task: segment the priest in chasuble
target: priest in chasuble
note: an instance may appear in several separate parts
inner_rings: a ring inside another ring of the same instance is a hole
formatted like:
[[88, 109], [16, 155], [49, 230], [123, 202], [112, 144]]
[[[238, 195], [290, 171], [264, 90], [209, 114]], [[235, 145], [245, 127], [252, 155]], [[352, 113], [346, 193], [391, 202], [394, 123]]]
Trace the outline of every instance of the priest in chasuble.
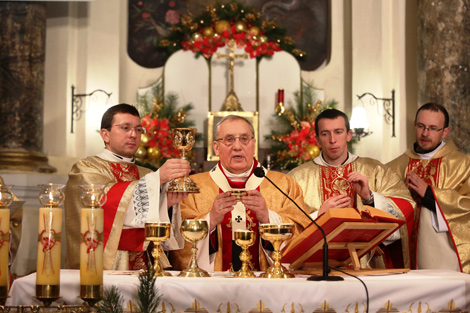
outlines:
[[[294, 223], [294, 236], [299, 233], [310, 223], [303, 213], [298, 210], [295, 205], [265, 179], [257, 177], [253, 174], [254, 169], [260, 165], [254, 157], [256, 146], [253, 127], [247, 119], [236, 115], [231, 115], [223, 118], [216, 126], [213, 146], [216, 154], [220, 160], [217, 165], [208, 172], [198, 174], [191, 176], [200, 189], [200, 193], [190, 195], [181, 202], [181, 213], [183, 219], [204, 219], [208, 221], [210, 234], [203, 240], [198, 243], [198, 266], [207, 271], [225, 271], [231, 269], [237, 271], [241, 265], [239, 258], [242, 249], [234, 243], [234, 231], [241, 229], [251, 230], [255, 232], [256, 242], [249, 249], [251, 256], [250, 264], [253, 270], [266, 270], [272, 248], [269, 243], [260, 238], [258, 229], [259, 223]], [[290, 177], [278, 172], [268, 171], [266, 175], [303, 208], [304, 206], [301, 187]], [[175, 269], [184, 269], [188, 266], [191, 254], [191, 245], [187, 242], [184, 249], [170, 252], [170, 261]], [[237, 202], [236, 196], [230, 194], [233, 189], [242, 189], [247, 191], [247, 196], [241, 196], [241, 200]]]
[[[172, 179], [189, 174], [190, 170], [189, 162], [185, 160], [173, 159], [168, 160], [160, 169], [154, 172], [148, 169], [135, 165], [133, 156], [138, 148], [141, 136], [146, 131], [141, 125], [139, 113], [135, 107], [127, 104], [119, 104], [108, 109], [102, 117], [100, 134], [105, 144], [105, 148], [100, 154], [80, 160], [71, 169], [65, 191], [65, 212], [67, 247], [67, 255], [66, 266], [70, 268], [79, 268], [80, 252], [79, 246], [82, 239], [80, 232], [80, 211], [83, 206], [80, 200], [81, 185], [95, 184], [104, 186], [107, 198], [103, 206], [104, 214], [103, 242], [104, 246], [103, 269], [129, 270], [146, 268], [147, 261], [145, 252], [149, 243], [145, 238], [144, 223], [149, 222], [172, 222], [172, 232], [170, 240], [164, 243], [164, 249], [168, 250], [182, 248], [184, 240], [179, 232], [181, 219], [178, 203], [188, 194], [182, 193], [166, 193], [165, 184]], [[168, 260], [163, 259], [163, 266], [169, 266]], [[173, 206], [171, 217], [168, 209]]]
[[450, 269], [470, 273], [470, 157], [460, 152], [452, 141], [443, 141], [450, 131], [449, 124], [449, 114], [443, 106], [435, 103], [428, 103], [419, 108], [416, 114], [414, 123], [415, 127], [416, 142], [401, 156], [389, 163], [390, 167], [396, 171], [405, 182], [417, 203], [415, 230], [412, 240], [413, 250], [412, 261], [418, 269]]
[[359, 157], [350, 153], [347, 148], [347, 143], [352, 139], [352, 133], [347, 116], [341, 111], [334, 109], [327, 109], [317, 116], [315, 123], [316, 140], [322, 147], [322, 153], [311, 162], [306, 163], [294, 169], [289, 173], [303, 188], [305, 203], [313, 219], [332, 208], [356, 208], [361, 210], [363, 205], [371, 206], [384, 211], [406, 222], [403, 226], [384, 241], [384, 246], [380, 245], [386, 253], [382, 256], [369, 256], [361, 259], [361, 267], [384, 268], [410, 268], [409, 249], [409, 241], [412, 229], [415, 204], [410, 194], [400, 177], [390, 169], [375, 159]]

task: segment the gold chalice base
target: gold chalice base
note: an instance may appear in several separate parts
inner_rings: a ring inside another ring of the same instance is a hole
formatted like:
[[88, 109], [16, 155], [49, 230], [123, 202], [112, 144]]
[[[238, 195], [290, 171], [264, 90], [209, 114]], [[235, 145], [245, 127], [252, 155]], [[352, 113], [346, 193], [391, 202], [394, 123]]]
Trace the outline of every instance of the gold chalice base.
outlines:
[[167, 189], [167, 192], [180, 192], [195, 193], [199, 193], [199, 189], [196, 184], [189, 176], [184, 176], [186, 177], [177, 178], [173, 180], [170, 184]]

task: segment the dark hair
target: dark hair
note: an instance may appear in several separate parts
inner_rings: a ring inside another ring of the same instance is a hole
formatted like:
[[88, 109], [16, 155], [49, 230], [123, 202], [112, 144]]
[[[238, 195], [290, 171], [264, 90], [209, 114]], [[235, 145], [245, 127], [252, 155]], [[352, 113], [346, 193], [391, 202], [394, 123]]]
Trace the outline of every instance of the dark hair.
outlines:
[[444, 114], [445, 120], [444, 128], [450, 127], [449, 126], [449, 115], [445, 107], [439, 104], [430, 102], [431, 103], [427, 103], [421, 106], [416, 113], [415, 120], [416, 123], [418, 114], [421, 110], [426, 110], [436, 112], [440, 112]]
[[113, 121], [115, 115], [119, 113], [127, 113], [140, 118], [140, 116], [138, 110], [133, 106], [125, 103], [121, 103], [111, 107], [103, 114], [101, 122], [101, 129], [110, 129], [112, 125]]
[[216, 125], [216, 126], [214, 130], [214, 140], [218, 139], [216, 138], [219, 132], [220, 128], [221, 125], [226, 122], [232, 121], [239, 120], [243, 121], [248, 124], [252, 132], [252, 135], [255, 136], [255, 133], [253, 125], [251, 124], [249, 120], [244, 117], [237, 115], [230, 115], [223, 117]]
[[350, 126], [349, 121], [347, 115], [343, 112], [336, 109], [327, 109], [322, 112], [316, 117], [315, 122], [315, 131], [318, 137], [319, 134], [318, 123], [321, 119], [335, 119], [342, 116], [345, 122], [346, 130], [348, 133], [350, 130]]

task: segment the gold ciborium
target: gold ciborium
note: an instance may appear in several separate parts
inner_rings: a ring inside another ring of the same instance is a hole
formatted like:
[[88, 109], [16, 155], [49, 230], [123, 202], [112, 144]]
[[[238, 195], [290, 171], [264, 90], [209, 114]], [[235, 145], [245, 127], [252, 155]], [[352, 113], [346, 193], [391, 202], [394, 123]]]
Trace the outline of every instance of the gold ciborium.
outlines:
[[154, 258], [154, 264], [153, 268], [155, 272], [154, 276], [156, 277], [169, 276], [173, 276], [168, 272], [164, 271], [162, 267], [160, 262], [160, 258], [163, 253], [161, 246], [161, 242], [169, 239], [171, 227], [171, 223], [167, 222], [156, 222], [154, 223], [145, 223], [145, 232], [146, 240], [152, 241], [154, 243], [154, 247], [152, 251], [152, 255]]
[[192, 253], [190, 262], [188, 268], [182, 271], [178, 276], [183, 277], [211, 277], [205, 270], [199, 268], [197, 264], [197, 260], [196, 256], [197, 252], [197, 242], [203, 239], [207, 236], [208, 230], [208, 222], [205, 220], [183, 220], [181, 227], [181, 232], [184, 238], [188, 241], [192, 243], [191, 253]]
[[234, 277], [241, 278], [246, 278], [257, 277], [248, 266], [248, 261], [250, 260], [251, 256], [248, 250], [248, 247], [253, 245], [255, 241], [255, 236], [253, 231], [247, 230], [237, 230], [233, 233], [235, 233], [235, 243], [244, 250], [240, 253], [240, 259], [242, 263], [240, 270], [235, 273]]
[[295, 276], [289, 272], [285, 267], [281, 265], [280, 261], [282, 257], [282, 253], [280, 251], [280, 247], [282, 242], [292, 237], [292, 233], [294, 225], [292, 224], [260, 224], [259, 229], [260, 234], [262, 238], [269, 241], [273, 244], [274, 250], [272, 256], [274, 263], [270, 266], [266, 272], [261, 274], [259, 277], [266, 278], [292, 278]]
[[241, 198], [242, 196], [246, 196], [247, 194], [247, 193], [245, 189], [232, 189], [231, 191], [231, 195], [236, 196], [236, 200], [237, 202], [241, 202]]
[[[181, 159], [186, 159], [186, 152], [191, 150], [193, 147], [195, 142], [196, 130], [195, 128], [172, 128], [173, 143], [173, 147], [181, 152]], [[194, 181], [190, 177], [186, 175], [186, 176], [174, 179], [170, 184], [166, 191], [171, 192], [182, 192], [195, 193], [199, 192], [199, 189]]]

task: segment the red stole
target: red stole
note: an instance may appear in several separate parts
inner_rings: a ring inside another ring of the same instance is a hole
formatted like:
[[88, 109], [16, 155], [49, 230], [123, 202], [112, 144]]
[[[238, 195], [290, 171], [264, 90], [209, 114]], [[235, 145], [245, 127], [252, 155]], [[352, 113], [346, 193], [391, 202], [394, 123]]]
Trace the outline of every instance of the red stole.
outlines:
[[[116, 182], [106, 194], [107, 200], [103, 206], [104, 214], [103, 242], [105, 248], [109, 237], [110, 233], [114, 223], [115, 217], [123, 196], [131, 182], [140, 179], [140, 178], [137, 166], [133, 164], [119, 163], [108, 162], [116, 179]], [[135, 228], [133, 229], [122, 229], [118, 250], [133, 251], [138, 253], [130, 253], [130, 260], [129, 269], [140, 269], [147, 264], [144, 260], [143, 246], [145, 239], [145, 230], [142, 228]]]
[[352, 185], [352, 184], [347, 181], [348, 174], [354, 171], [353, 162], [348, 164], [336, 167], [320, 166], [321, 172], [321, 198], [322, 204], [331, 197], [343, 194], [347, 194], [353, 201], [353, 207], [357, 208], [356, 198], [356, 194]]
[[[220, 225], [222, 232], [222, 258], [223, 262], [222, 267], [222, 271], [230, 270], [232, 266], [232, 257], [240, 257], [238, 256], [232, 256], [232, 212], [225, 213], [224, 219]], [[260, 270], [259, 261], [259, 240], [258, 221], [255, 214], [250, 210], [246, 208], [246, 218], [247, 222], [246, 229], [255, 232], [255, 243], [248, 249], [252, 259], [249, 261], [252, 265], [252, 270]], [[245, 188], [245, 182], [233, 182], [227, 177], [219, 163], [219, 167], [226, 178], [231, 187], [235, 189], [240, 189]], [[253, 170], [257, 165], [256, 159], [253, 169], [248, 178], [253, 174]], [[223, 193], [222, 189], [219, 188], [219, 193]], [[260, 190], [259, 185], [256, 190]]]
[[[442, 162], [442, 157], [440, 158], [426, 160], [414, 159], [410, 158], [407, 168], [407, 172], [409, 171], [413, 171], [430, 186], [438, 186], [440, 170], [441, 160]], [[416, 223], [414, 223], [414, 228], [412, 233], [411, 244], [411, 250], [413, 254], [410, 257], [412, 264], [412, 268], [416, 268], [417, 260], [417, 256], [416, 254], [418, 242], [418, 235], [421, 211], [421, 197], [417, 195], [415, 191], [410, 189], [410, 192], [417, 204], [417, 209], [415, 215]]]

